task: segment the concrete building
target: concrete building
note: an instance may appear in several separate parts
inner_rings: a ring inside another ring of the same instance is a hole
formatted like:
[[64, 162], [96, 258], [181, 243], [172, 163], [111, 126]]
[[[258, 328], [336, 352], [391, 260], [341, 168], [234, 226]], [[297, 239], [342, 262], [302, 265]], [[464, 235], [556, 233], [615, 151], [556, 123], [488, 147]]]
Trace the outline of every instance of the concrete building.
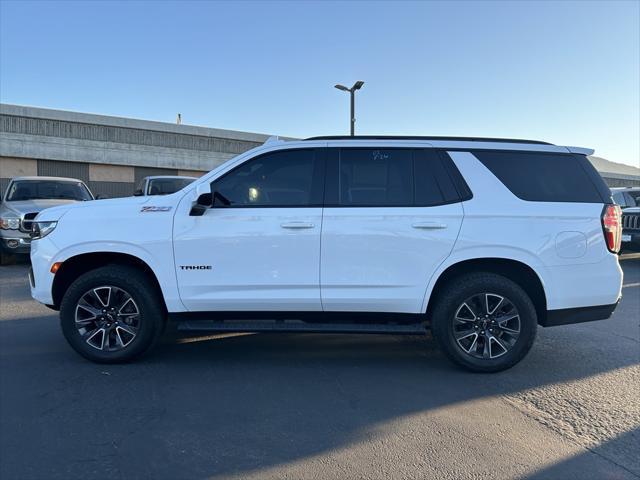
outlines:
[[[12, 105], [0, 104], [0, 188], [3, 193], [11, 177], [23, 175], [47, 175], [79, 178], [86, 182], [94, 193], [112, 197], [132, 195], [138, 180], [150, 175], [181, 175], [198, 176], [234, 156], [261, 144], [267, 139], [269, 135], [115, 117]], [[640, 186], [640, 169], [595, 157], [591, 160], [610, 186]]]
[[132, 195], [135, 186], [142, 177], [153, 175], [181, 175], [198, 176], [234, 156], [264, 143], [268, 135], [80, 113], [38, 108], [0, 104], [0, 189], [4, 192], [10, 178], [21, 175], [48, 175], [78, 178], [86, 182], [94, 193], [112, 197]]

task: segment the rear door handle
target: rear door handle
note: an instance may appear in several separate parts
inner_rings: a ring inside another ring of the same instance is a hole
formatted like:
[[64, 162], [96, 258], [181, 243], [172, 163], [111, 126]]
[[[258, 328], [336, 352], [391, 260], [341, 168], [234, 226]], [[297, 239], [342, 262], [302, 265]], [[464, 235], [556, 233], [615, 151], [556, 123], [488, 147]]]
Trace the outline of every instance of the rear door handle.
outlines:
[[307, 229], [314, 228], [315, 225], [313, 223], [305, 222], [288, 222], [286, 223], [282, 223], [281, 226], [282, 228], [291, 229]]
[[447, 225], [443, 223], [437, 222], [418, 222], [420, 223], [416, 223], [412, 224], [412, 227], [418, 229], [443, 229], [447, 228]]

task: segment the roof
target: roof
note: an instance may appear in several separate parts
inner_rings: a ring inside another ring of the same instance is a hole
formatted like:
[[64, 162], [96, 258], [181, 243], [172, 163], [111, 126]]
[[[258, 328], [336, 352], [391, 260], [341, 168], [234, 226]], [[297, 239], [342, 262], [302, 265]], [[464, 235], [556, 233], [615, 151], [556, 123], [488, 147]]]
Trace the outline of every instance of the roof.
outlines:
[[199, 177], [186, 176], [178, 175], [157, 175], [155, 176], [148, 176], [143, 178], [150, 180], [155, 179], [191, 179], [195, 180]]
[[42, 180], [51, 181], [75, 182], [85, 183], [81, 179], [63, 177], [43, 176], [21, 176], [19, 177], [14, 177], [10, 180], [15, 181], [33, 181], [37, 180], [42, 181]]
[[554, 144], [542, 141], [518, 139], [479, 137], [436, 136], [397, 136], [375, 135], [361, 135], [359, 136], [319, 136], [307, 138], [303, 140], [413, 140], [436, 141], [469, 142], [509, 143], [529, 144], [550, 145]]
[[[326, 136], [312, 137], [296, 142], [289, 142], [294, 144], [315, 143], [320, 144], [324, 142], [333, 146], [340, 146], [344, 144], [348, 146], [394, 146], [396, 142], [402, 146], [414, 144], [423, 145], [433, 148], [452, 150], [463, 150], [470, 151], [479, 149], [494, 150], [510, 150], [555, 153], [571, 153], [585, 155], [591, 155], [594, 151], [588, 148], [556, 145], [547, 142], [532, 140], [500, 138], [443, 136], [367, 136]], [[272, 140], [267, 143], [276, 142]]]

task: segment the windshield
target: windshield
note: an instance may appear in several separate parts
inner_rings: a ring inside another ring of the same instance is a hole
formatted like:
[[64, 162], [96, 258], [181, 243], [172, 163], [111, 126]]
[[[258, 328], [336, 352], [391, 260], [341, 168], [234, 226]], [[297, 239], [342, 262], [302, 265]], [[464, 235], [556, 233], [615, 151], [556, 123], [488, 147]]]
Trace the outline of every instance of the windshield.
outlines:
[[6, 199], [8, 201], [21, 201], [39, 199], [56, 199], [85, 201], [94, 199], [83, 182], [46, 180], [21, 180], [12, 182], [9, 188]]
[[636, 190], [627, 192], [629, 196], [634, 202], [636, 204], [631, 206], [640, 206], [640, 191], [634, 191]]
[[150, 179], [147, 190], [147, 195], [164, 195], [174, 193], [188, 185], [195, 180], [191, 178], [159, 178], [155, 179]]

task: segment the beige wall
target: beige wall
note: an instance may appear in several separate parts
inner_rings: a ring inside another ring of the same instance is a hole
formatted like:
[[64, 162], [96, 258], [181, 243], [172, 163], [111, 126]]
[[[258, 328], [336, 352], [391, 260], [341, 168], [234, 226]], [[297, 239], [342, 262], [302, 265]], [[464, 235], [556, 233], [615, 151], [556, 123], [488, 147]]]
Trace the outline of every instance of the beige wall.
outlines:
[[18, 176], [33, 176], [37, 175], [37, 160], [29, 159], [6, 157], [0, 157], [0, 178], [10, 178]]
[[178, 170], [178, 175], [182, 176], [199, 177], [206, 173], [208, 172], [206, 172], [189, 170]]
[[126, 182], [130, 183], [134, 182], [134, 168], [132, 167], [97, 164], [89, 164], [89, 176], [91, 181], [122, 182]]

